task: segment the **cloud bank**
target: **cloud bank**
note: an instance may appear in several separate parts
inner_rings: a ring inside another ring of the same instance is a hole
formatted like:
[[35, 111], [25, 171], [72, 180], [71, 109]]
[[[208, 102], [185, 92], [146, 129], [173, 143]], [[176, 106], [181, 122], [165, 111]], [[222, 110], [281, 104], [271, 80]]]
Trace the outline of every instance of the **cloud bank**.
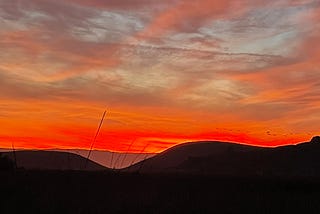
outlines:
[[63, 1], [39, 0], [22, 1], [18, 0], [2, 0], [0, 4], [0, 119], [2, 126], [0, 133], [0, 147], [10, 147], [13, 138], [19, 148], [88, 148], [102, 110], [108, 109], [108, 119], [96, 146], [99, 149], [126, 151], [129, 143], [136, 138], [135, 152], [147, 144], [146, 151], [156, 152], [180, 142], [206, 139], [231, 141], [270, 146], [293, 143], [308, 139], [317, 133], [320, 116], [318, 112], [320, 88], [320, 49], [318, 41], [320, 37], [320, 3], [316, 0], [297, 1], [293, 0], [269, 1], [227, 1], [198, 0], [152, 1], [136, 0], [132, 1], [72, 0]]

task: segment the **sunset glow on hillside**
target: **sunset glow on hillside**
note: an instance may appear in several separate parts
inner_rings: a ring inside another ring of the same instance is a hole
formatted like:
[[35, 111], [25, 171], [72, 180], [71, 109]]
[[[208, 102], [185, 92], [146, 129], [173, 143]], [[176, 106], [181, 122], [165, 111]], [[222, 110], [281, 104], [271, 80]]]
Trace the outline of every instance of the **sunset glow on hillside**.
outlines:
[[0, 148], [11, 148], [13, 142], [16, 149], [58, 148], [65, 149], [89, 149], [103, 112], [107, 109], [107, 115], [94, 147], [95, 149], [125, 152], [130, 148], [131, 152], [160, 152], [174, 145], [188, 141], [215, 140], [236, 142], [253, 145], [272, 146], [291, 144], [310, 140], [312, 136], [319, 134], [320, 78], [320, 0], [245, 0], [241, 1], [229, 0], [121, 0], [0, 0]]

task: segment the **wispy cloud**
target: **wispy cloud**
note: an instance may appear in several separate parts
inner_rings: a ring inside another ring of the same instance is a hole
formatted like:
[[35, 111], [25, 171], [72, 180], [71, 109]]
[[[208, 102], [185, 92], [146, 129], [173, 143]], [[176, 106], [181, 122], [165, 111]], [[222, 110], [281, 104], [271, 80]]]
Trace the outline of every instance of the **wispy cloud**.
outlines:
[[[0, 3], [0, 121], [6, 128], [0, 131], [1, 145], [6, 146], [9, 135], [20, 137], [22, 147], [57, 147], [65, 145], [72, 147], [85, 147], [94, 131], [99, 110], [108, 106], [110, 111], [109, 119], [116, 122], [109, 124], [103, 135], [110, 137], [106, 141], [99, 139], [98, 148], [126, 150], [124, 146], [134, 138], [141, 144], [150, 143], [149, 151], [157, 151], [184, 140], [214, 139], [240, 141], [262, 145], [273, 145], [307, 139], [317, 132], [315, 125], [320, 118], [317, 109], [320, 91], [320, 48], [318, 42], [320, 35], [320, 4], [317, 0], [246, 1], [178, 0], [173, 1], [137, 0], [114, 1], [90, 0], [33, 0], [27, 1], [5, 0]], [[52, 115], [44, 122], [45, 115]], [[28, 132], [22, 131], [27, 125]], [[227, 128], [233, 131], [222, 131]]]

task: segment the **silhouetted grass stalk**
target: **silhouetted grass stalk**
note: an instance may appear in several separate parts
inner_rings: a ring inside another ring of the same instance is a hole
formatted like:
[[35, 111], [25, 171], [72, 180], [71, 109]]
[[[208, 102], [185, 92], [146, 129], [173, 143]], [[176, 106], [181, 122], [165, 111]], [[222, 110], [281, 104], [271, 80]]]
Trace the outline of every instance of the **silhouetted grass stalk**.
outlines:
[[100, 122], [99, 126], [92, 142], [91, 145], [87, 158], [85, 164], [85, 169], [86, 169], [88, 161], [90, 157], [94, 144], [99, 133], [105, 117], [107, 111], [104, 111], [103, 115]]

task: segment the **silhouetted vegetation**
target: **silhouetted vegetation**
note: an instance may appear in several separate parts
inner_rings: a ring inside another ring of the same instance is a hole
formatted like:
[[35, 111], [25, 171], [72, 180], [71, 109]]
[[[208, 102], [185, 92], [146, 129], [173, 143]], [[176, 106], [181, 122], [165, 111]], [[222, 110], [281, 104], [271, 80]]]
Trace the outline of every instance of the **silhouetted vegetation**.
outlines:
[[2, 174], [0, 181], [1, 185], [0, 190], [2, 198], [0, 202], [0, 213], [92, 213], [215, 213], [320, 213], [320, 205], [319, 201], [320, 191], [320, 182], [316, 180], [295, 180], [224, 177], [161, 175], [121, 174], [106, 172], [53, 171], [26, 171], [22, 172]]
[[14, 163], [8, 158], [1, 153], [0, 154], [0, 171], [12, 171], [14, 168]]

